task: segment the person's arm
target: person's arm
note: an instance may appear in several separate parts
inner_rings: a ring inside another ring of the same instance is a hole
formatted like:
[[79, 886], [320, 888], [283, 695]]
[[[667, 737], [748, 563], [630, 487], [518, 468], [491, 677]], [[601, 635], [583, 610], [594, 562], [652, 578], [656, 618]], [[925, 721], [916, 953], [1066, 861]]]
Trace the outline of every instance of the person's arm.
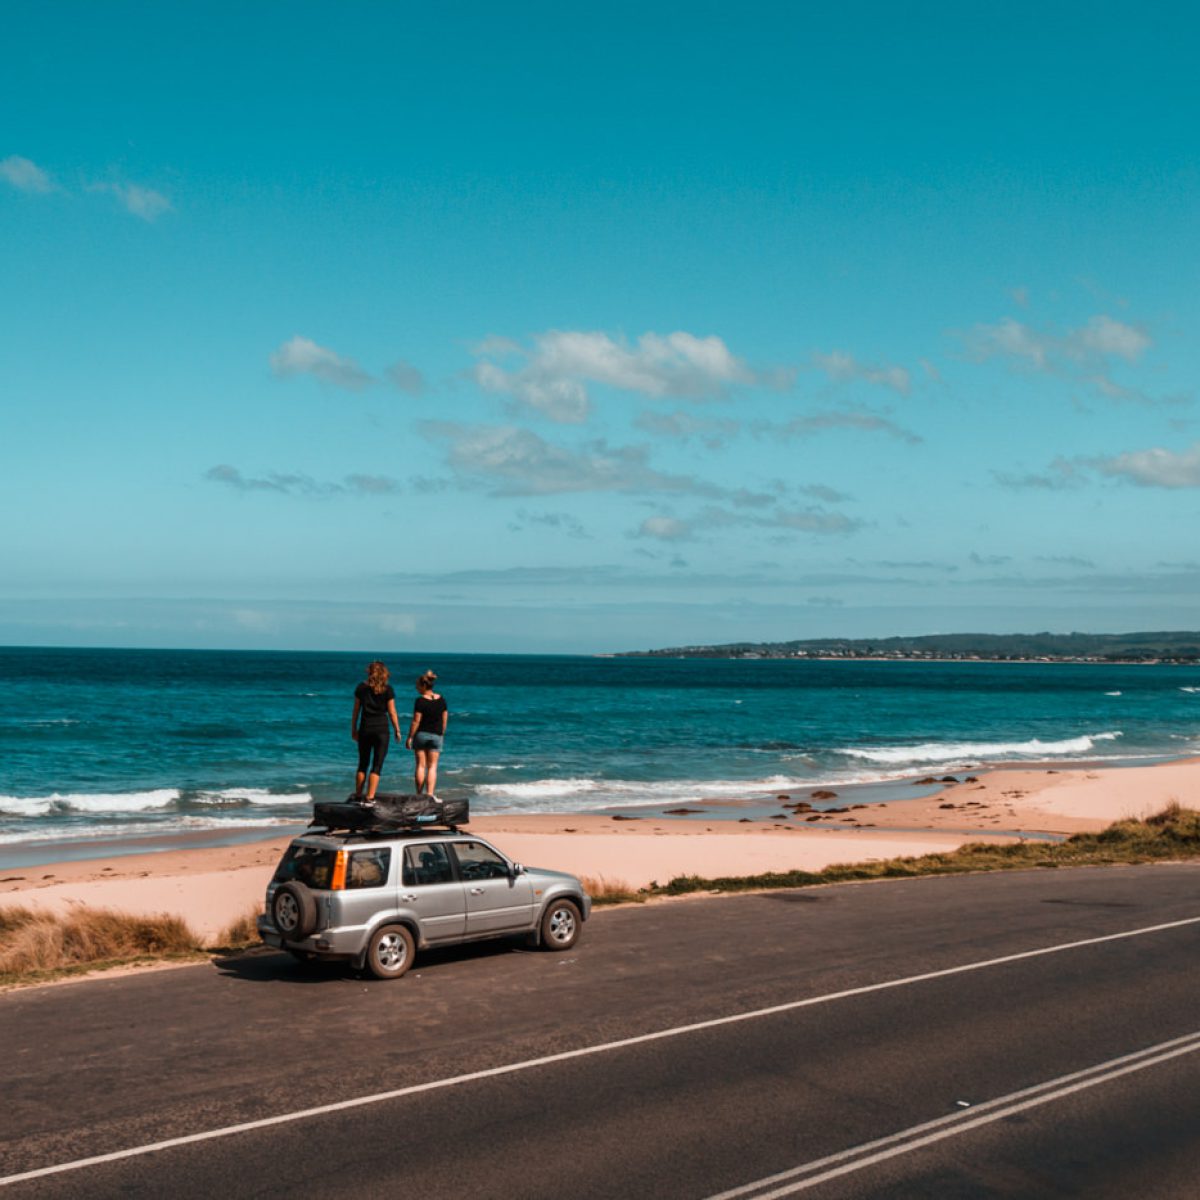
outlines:
[[394, 699], [388, 701], [388, 714], [398, 740], [401, 735], [399, 721]]
[[441, 733], [444, 737], [448, 723], [448, 706], [443, 705], [443, 708]]
[[351, 735], [353, 740], [357, 740], [358, 736], [357, 727], [361, 703], [359, 698], [356, 694], [353, 708], [351, 726]]
[[412, 720], [410, 726], [406, 740], [406, 748], [412, 748], [412, 742], [420, 722], [420, 714], [417, 707], [417, 703], [414, 701], [414, 708]]

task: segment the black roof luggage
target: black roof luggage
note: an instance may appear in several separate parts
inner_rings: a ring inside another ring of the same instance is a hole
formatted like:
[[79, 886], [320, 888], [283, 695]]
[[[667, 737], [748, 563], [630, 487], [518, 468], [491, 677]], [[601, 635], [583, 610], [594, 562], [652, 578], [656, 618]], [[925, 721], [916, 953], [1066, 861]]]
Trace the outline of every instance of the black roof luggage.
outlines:
[[352, 796], [342, 803], [315, 803], [312, 825], [359, 832], [398, 832], [438, 826], [454, 828], [469, 821], [469, 802], [465, 799], [443, 800], [427, 795], [388, 793], [379, 793], [371, 802]]

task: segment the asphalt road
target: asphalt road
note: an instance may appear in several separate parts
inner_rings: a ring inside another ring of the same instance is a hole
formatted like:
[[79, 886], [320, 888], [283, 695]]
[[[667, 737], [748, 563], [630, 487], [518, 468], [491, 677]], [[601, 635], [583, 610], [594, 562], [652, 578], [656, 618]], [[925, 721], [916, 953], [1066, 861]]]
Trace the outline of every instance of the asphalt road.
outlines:
[[[267, 952], [179, 970], [0, 995], [0, 1025], [8, 1054], [0, 1113], [0, 1189], [12, 1197], [209, 1196], [593, 1198], [826, 1197], [1194, 1197], [1200, 1151], [1200, 865], [1175, 865], [930, 879], [685, 901], [596, 913], [574, 951], [550, 955], [497, 944], [425, 955], [403, 981], [379, 984], [334, 968], [307, 973], [285, 956]], [[12, 1177], [66, 1164], [70, 1169], [18, 1180]]]

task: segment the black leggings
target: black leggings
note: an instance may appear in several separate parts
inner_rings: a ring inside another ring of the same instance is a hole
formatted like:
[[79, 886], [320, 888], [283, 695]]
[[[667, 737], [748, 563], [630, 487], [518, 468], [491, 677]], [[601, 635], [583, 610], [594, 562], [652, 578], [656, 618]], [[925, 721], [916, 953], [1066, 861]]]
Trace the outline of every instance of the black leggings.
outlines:
[[[358, 769], [360, 773], [380, 775], [389, 747], [389, 734], [386, 729], [379, 732], [360, 731], [358, 737], [359, 760]], [[372, 756], [374, 761], [371, 766]]]

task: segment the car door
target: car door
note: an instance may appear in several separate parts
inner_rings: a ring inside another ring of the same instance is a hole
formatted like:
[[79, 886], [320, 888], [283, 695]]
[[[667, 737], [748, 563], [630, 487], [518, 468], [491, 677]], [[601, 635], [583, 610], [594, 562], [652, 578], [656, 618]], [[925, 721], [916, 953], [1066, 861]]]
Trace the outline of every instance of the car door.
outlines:
[[441, 842], [411, 844], [405, 846], [400, 891], [401, 907], [411, 910], [418, 917], [425, 940], [430, 943], [459, 939], [465, 932], [466, 908], [463, 884], [456, 878], [446, 844]]
[[529, 929], [533, 921], [533, 903], [532, 886], [525, 874], [511, 875], [509, 863], [496, 851], [485, 843], [474, 841], [456, 841], [453, 845], [459, 875], [466, 893], [466, 931], [469, 936]]

